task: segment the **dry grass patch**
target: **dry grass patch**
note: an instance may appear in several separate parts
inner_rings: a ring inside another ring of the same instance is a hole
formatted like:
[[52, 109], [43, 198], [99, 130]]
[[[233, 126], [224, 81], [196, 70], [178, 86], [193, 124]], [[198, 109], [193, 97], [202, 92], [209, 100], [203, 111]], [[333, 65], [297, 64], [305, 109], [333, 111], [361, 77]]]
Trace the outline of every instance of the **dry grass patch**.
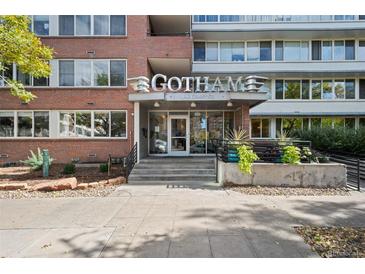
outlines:
[[305, 242], [311, 246], [312, 250], [317, 252], [321, 257], [328, 258], [365, 258], [365, 228], [351, 227], [326, 227], [304, 226], [302, 227], [294, 227], [298, 234], [302, 236]]

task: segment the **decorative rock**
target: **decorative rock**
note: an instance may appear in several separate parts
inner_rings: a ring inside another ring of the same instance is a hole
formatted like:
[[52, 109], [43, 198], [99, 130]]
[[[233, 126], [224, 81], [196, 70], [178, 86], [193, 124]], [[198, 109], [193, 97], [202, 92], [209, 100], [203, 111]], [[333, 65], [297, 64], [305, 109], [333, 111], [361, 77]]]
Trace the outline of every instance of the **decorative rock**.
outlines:
[[50, 181], [42, 183], [37, 184], [31, 187], [31, 190], [34, 191], [59, 191], [67, 189], [75, 189], [77, 186], [77, 179], [74, 177], [69, 177], [71, 178], [66, 178], [58, 179], [54, 181]]
[[121, 176], [118, 177], [109, 179], [108, 182], [109, 184], [114, 185], [119, 185], [125, 183], [125, 178]]
[[91, 182], [93, 183], [88, 183], [88, 187], [91, 188], [95, 188], [99, 186], [98, 182]]
[[0, 190], [13, 190], [24, 189], [28, 187], [27, 183], [6, 183], [4, 184], [0, 184]]
[[88, 183], [82, 183], [78, 184], [76, 188], [77, 190], [82, 189], [87, 189], [88, 187]]
[[104, 186], [108, 184], [108, 180], [100, 180], [102, 181], [98, 181], [99, 186]]

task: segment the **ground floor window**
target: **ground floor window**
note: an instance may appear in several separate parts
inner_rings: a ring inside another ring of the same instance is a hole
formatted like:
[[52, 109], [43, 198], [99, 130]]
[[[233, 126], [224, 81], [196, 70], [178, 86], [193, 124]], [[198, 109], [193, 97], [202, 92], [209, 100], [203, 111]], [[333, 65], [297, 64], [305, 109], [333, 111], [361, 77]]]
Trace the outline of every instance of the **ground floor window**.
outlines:
[[[355, 117], [289, 117], [283, 117], [281, 118], [276, 118], [276, 138], [280, 137], [280, 135], [285, 133], [290, 135], [292, 131], [300, 129], [319, 128], [342, 128], [355, 129], [356, 121]], [[361, 118], [359, 119], [359, 126], [361, 122]], [[257, 127], [259, 123], [255, 122]], [[255, 129], [257, 134], [259, 131]]]
[[126, 111], [81, 111], [77, 112], [73, 111], [61, 111], [59, 114], [59, 135], [62, 137], [79, 137], [83, 138], [94, 137], [98, 138], [103, 137], [117, 137], [126, 138]]
[[258, 119], [260, 118], [254, 118], [256, 119], [251, 119], [251, 138], [269, 138], [270, 136], [270, 119], [266, 118]]
[[0, 137], [49, 137], [49, 111], [17, 111], [15, 112], [0, 112]]

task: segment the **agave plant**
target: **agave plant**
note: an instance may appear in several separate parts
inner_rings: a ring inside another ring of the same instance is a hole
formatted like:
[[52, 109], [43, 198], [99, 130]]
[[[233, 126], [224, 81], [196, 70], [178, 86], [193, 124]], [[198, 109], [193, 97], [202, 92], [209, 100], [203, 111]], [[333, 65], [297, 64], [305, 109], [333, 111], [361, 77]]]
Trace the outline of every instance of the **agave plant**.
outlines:
[[[20, 162], [30, 166], [34, 170], [38, 170], [42, 168], [43, 164], [43, 156], [41, 151], [39, 147], [38, 146], [37, 153], [36, 155], [32, 150], [30, 150], [31, 156], [28, 156], [28, 159]], [[49, 158], [49, 162], [50, 166], [51, 164], [54, 159], [50, 157]]]
[[228, 140], [228, 143], [231, 144], [235, 144], [251, 146], [253, 142], [249, 141], [249, 134], [247, 134], [247, 131], [240, 128], [238, 129], [228, 130], [225, 135]]

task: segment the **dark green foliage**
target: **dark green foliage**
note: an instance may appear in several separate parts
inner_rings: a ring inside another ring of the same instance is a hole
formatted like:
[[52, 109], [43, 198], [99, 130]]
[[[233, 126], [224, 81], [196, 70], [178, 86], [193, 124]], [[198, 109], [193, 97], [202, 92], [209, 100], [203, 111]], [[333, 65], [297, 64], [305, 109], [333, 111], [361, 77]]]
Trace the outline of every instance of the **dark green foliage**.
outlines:
[[361, 154], [365, 153], [365, 128], [361, 128], [356, 130], [352, 129], [333, 128], [316, 128], [309, 130], [298, 130], [293, 132], [292, 135], [293, 137], [312, 142], [312, 148], [319, 150], [328, 151], [335, 151], [345, 153]]
[[63, 173], [66, 174], [74, 174], [75, 172], [75, 168], [76, 170], [75, 164], [71, 163], [67, 164], [64, 167]]
[[100, 164], [99, 168], [100, 172], [108, 172], [108, 164]]

